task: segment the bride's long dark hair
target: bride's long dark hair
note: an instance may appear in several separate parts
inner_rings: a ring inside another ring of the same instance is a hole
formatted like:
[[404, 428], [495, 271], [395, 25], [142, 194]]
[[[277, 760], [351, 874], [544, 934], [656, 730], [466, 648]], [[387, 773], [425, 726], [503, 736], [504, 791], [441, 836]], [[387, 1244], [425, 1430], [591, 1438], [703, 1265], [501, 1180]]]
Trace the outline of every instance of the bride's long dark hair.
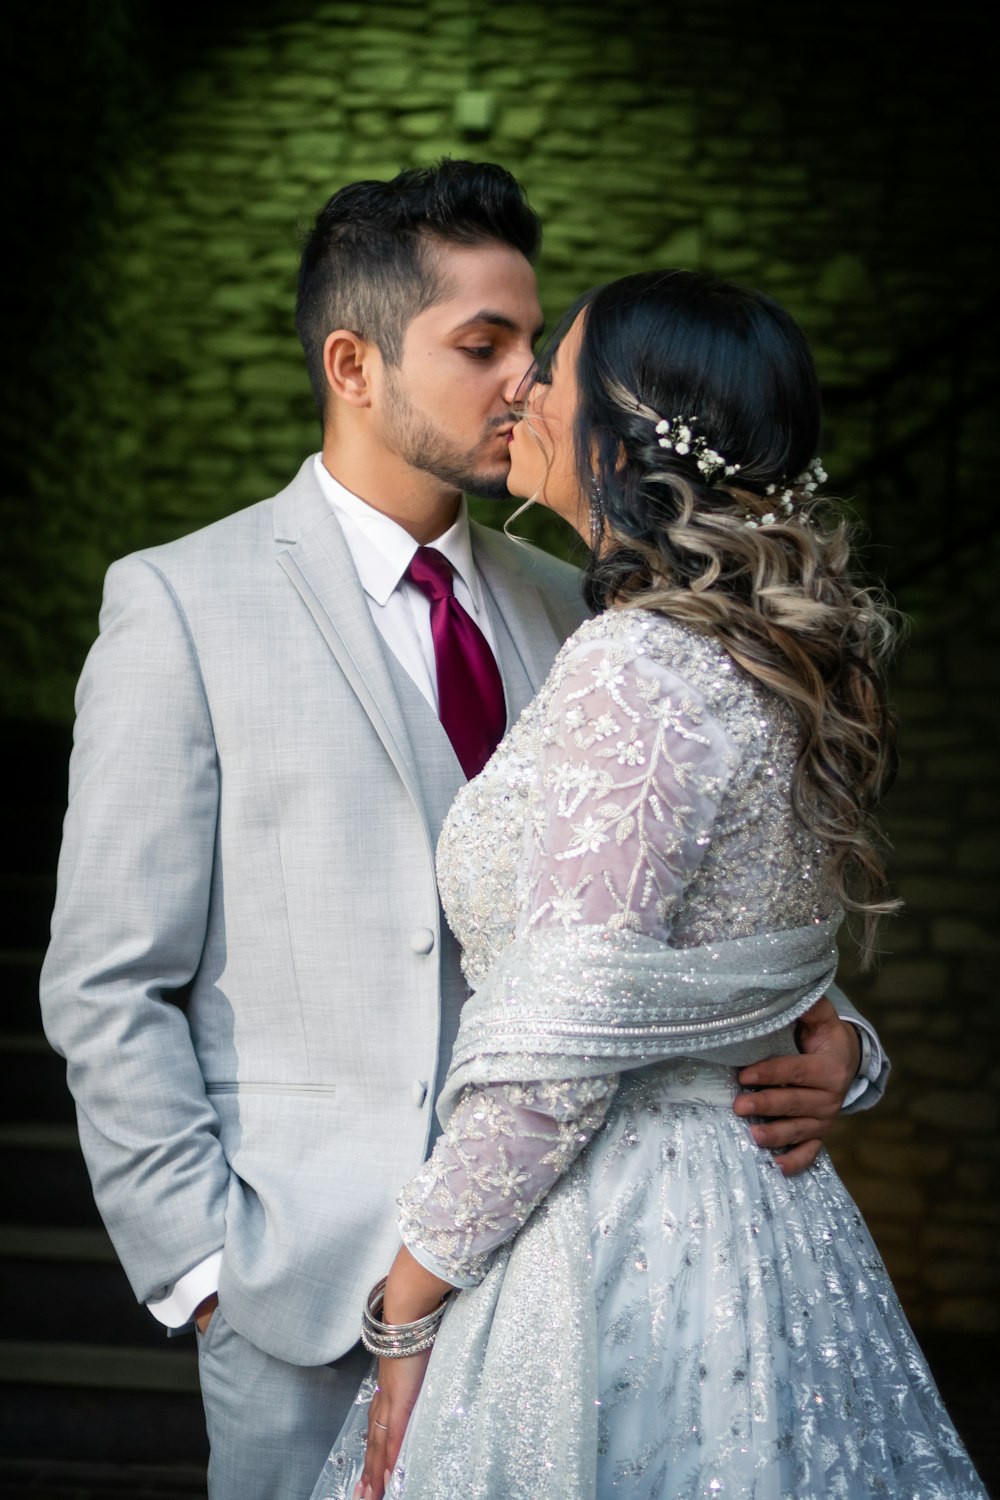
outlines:
[[[585, 571], [585, 594], [593, 609], [629, 605], [654, 609], [715, 635], [741, 667], [791, 704], [801, 726], [801, 746], [793, 781], [793, 803], [801, 823], [831, 847], [836, 885], [845, 908], [863, 915], [862, 962], [872, 958], [878, 918], [898, 904], [889, 899], [881, 840], [871, 814], [895, 772], [895, 735], [880, 669], [895, 639], [890, 613], [875, 590], [853, 579], [848, 526], [830, 502], [814, 495], [807, 469], [819, 451], [820, 397], [815, 369], [805, 338], [792, 317], [769, 297], [693, 271], [659, 271], [633, 275], [586, 294], [562, 323], [563, 332], [581, 310], [584, 320], [576, 374], [579, 396], [574, 439], [582, 503], [593, 507], [592, 553]], [[662, 447], [656, 425], [691, 418], [692, 432], [737, 472], [710, 483], [696, 465], [697, 452]]]

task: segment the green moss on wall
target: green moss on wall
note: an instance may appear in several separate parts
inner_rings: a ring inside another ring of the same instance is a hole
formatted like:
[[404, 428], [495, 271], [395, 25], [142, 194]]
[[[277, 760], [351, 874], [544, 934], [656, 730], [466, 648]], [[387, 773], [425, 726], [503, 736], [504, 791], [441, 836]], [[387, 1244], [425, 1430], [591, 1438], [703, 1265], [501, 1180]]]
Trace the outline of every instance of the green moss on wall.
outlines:
[[[731, 0], [685, 5], [517, 3], [498, 8], [461, 0], [384, 4], [298, 3], [172, 7], [118, 1], [63, 9], [73, 24], [58, 28], [51, 6], [19, 37], [22, 69], [13, 94], [22, 116], [21, 249], [25, 306], [16, 344], [23, 352], [8, 413], [12, 454], [5, 591], [16, 659], [0, 707], [21, 715], [65, 718], [82, 653], [93, 629], [101, 574], [113, 555], [190, 529], [276, 489], [317, 440], [291, 309], [300, 231], [329, 193], [346, 181], [425, 162], [444, 152], [499, 159], [520, 175], [548, 226], [539, 279], [550, 318], [590, 283], [651, 264], [705, 265], [772, 290], [806, 325], [826, 381], [851, 384], [983, 295], [989, 248], [976, 226], [987, 210], [975, 182], [976, 97], [961, 91], [966, 52], [942, 40], [887, 91], [887, 59], [899, 53], [888, 15], [861, 8], [840, 26], [786, 0], [762, 15]], [[468, 90], [492, 96], [490, 129], [468, 136], [455, 126], [456, 99]], [[942, 182], [963, 206], [963, 233], [947, 233], [938, 213]], [[525, 522], [552, 545], [559, 534], [538, 516]], [[929, 90], [950, 106], [928, 118]]]

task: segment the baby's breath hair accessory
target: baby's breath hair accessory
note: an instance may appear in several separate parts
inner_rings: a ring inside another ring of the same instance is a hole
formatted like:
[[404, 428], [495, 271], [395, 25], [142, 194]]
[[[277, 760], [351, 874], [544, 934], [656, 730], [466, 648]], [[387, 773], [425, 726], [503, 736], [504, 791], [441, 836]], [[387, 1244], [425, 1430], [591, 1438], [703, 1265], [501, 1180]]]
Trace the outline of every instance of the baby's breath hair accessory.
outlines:
[[660, 419], [655, 426], [659, 447], [672, 451], [680, 457], [692, 456], [705, 483], [710, 486], [723, 478], [730, 478], [739, 471], [740, 465], [727, 463], [724, 457], [709, 446], [705, 436], [694, 432], [694, 424], [698, 421], [696, 416], [684, 417], [678, 416], [668, 420]]
[[820, 484], [824, 483], [828, 477], [820, 459], [816, 457], [810, 461], [805, 470], [793, 480], [769, 484], [765, 490], [766, 497], [774, 497], [775, 509], [758, 516], [750, 515], [744, 524], [752, 529], [769, 526], [791, 515], [794, 511], [797, 494], [810, 498], [815, 494]]
[[[741, 471], [741, 465], [727, 462], [726, 458], [710, 446], [706, 437], [696, 431], [697, 415], [664, 418], [619, 384], [612, 384], [608, 391], [623, 409], [632, 410], [653, 423], [658, 445], [681, 458], [691, 457], [707, 487], [731, 479]], [[797, 503], [811, 498], [828, 477], [820, 459], [816, 457], [810, 461], [803, 472], [793, 479], [783, 478], [766, 486], [764, 498], [771, 501], [771, 507], [761, 514], [746, 511], [744, 525], [752, 529], [765, 528], [785, 521], [795, 510]], [[751, 481], [737, 481], [737, 488], [753, 490], [757, 488]]]

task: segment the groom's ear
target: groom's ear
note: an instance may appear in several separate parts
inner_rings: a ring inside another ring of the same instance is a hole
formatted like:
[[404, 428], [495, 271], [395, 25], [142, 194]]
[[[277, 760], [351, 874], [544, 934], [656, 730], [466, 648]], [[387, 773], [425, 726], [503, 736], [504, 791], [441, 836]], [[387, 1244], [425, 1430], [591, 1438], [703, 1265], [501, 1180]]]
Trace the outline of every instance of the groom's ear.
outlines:
[[381, 354], [376, 345], [349, 330], [339, 329], [330, 333], [324, 342], [323, 361], [330, 398], [333, 403], [343, 402], [358, 409], [372, 405], [372, 395], [382, 368]]

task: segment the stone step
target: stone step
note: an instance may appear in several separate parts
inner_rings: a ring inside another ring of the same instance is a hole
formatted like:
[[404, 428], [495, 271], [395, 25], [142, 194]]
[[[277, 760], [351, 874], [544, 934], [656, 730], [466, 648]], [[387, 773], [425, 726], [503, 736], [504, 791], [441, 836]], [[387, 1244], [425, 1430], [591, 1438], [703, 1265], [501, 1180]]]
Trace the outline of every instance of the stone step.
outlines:
[[0, 1227], [0, 1328], [7, 1340], [80, 1345], [104, 1345], [119, 1349], [148, 1349], [177, 1358], [190, 1348], [188, 1339], [168, 1339], [162, 1326], [137, 1302], [104, 1229], [66, 1231], [60, 1228], [8, 1225]]
[[4, 1181], [2, 1214], [6, 1223], [66, 1228], [99, 1228], [100, 1222], [74, 1124], [0, 1123], [0, 1160]]
[[0, 948], [0, 1002], [2, 1009], [4, 1028], [12, 1032], [24, 1032], [38, 1029], [40, 1024], [39, 991], [39, 975], [44, 955], [44, 947], [29, 949], [18, 946], [12, 946], [5, 949]]
[[46, 855], [47, 868], [33, 873], [0, 874], [0, 950], [32, 948], [43, 952], [49, 942], [51, 917], [55, 896], [54, 865]]
[[117, 1256], [105, 1229], [70, 1229], [5, 1223], [0, 1225], [0, 1261], [26, 1259], [32, 1261], [70, 1261], [77, 1264], [117, 1264]]
[[0, 857], [3, 869], [24, 876], [45, 876], [51, 878], [56, 867], [62, 833], [66, 794], [64, 774], [58, 786], [51, 789], [41, 789], [17, 805], [0, 805]]
[[195, 1352], [184, 1359], [163, 1352], [110, 1350], [100, 1346], [40, 1345], [14, 1341], [0, 1344], [0, 1451], [6, 1459], [36, 1460], [43, 1453], [47, 1460], [125, 1464], [204, 1465], [208, 1455], [203, 1412], [197, 1388]]
[[181, 1348], [148, 1350], [101, 1344], [16, 1340], [0, 1339], [0, 1385], [43, 1386], [182, 1394], [198, 1394], [197, 1357], [192, 1340], [186, 1340]]
[[0, 1123], [21, 1124], [41, 1123], [72, 1125], [75, 1119], [74, 1105], [66, 1083], [65, 1060], [52, 1050], [41, 1031], [32, 1031], [0, 1033]]
[[0, 1500], [112, 1500], [124, 1495], [139, 1500], [207, 1500], [206, 1476], [203, 1464], [140, 1464], [61, 1462], [48, 1459], [0, 1459]]

